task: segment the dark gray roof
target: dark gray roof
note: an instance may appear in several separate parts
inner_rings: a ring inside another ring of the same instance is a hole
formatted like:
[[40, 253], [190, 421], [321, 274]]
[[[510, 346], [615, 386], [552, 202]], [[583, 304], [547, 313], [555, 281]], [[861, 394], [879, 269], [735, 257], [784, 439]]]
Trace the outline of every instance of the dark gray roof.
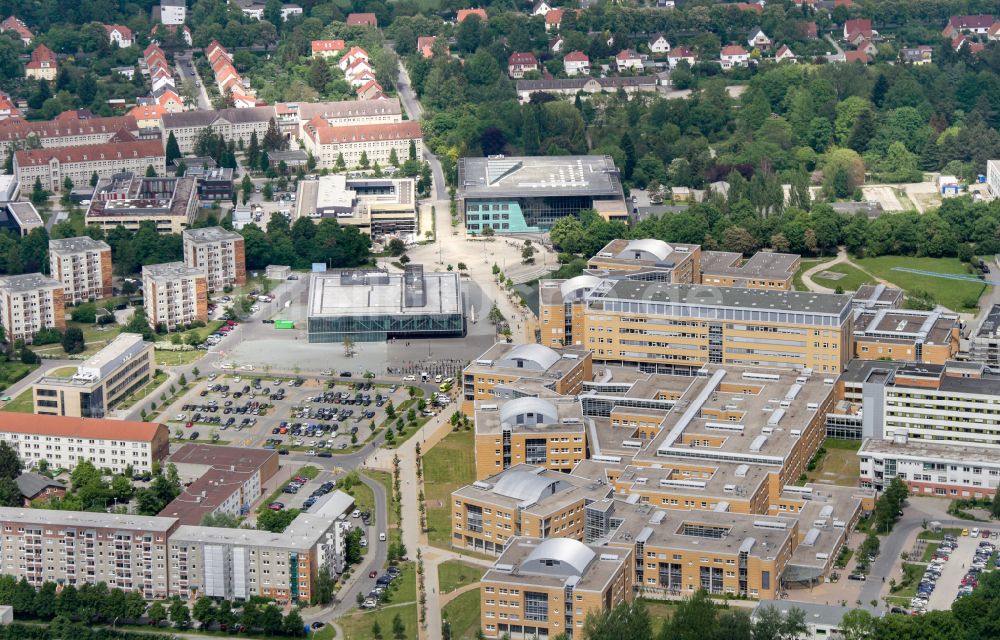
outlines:
[[47, 487], [55, 487], [65, 489], [66, 485], [60, 481], [51, 479], [35, 472], [25, 472], [18, 476], [15, 480], [19, 490], [24, 497], [31, 498], [37, 495]]
[[265, 123], [276, 116], [275, 110], [273, 106], [264, 107], [242, 108], [232, 108], [220, 110], [209, 110], [203, 111], [199, 110], [173, 113], [166, 113], [162, 116], [164, 129], [170, 129], [192, 127], [209, 127], [221, 119], [234, 124]]
[[592, 293], [592, 300], [601, 298], [659, 302], [705, 306], [816, 313], [840, 315], [850, 306], [851, 294], [826, 294], [803, 292], [760, 290], [730, 287], [673, 284], [658, 282], [640, 282], [628, 280], [617, 280], [604, 294]]

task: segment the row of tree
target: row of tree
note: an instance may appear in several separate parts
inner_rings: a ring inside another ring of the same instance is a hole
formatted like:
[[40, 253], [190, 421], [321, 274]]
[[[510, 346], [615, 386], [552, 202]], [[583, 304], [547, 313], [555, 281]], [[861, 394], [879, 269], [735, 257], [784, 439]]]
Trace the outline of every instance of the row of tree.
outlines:
[[90, 460], [81, 460], [71, 472], [71, 486], [64, 496], [33, 501], [32, 506], [36, 508], [70, 511], [87, 511], [104, 512], [110, 509], [129, 510], [129, 503], [134, 499], [136, 507], [130, 511], [144, 515], [158, 515], [181, 491], [181, 485], [175, 464], [168, 464], [165, 471], [159, 463], [153, 465], [151, 482], [148, 486], [136, 489], [132, 483], [128, 468], [124, 474], [115, 474], [97, 469]]

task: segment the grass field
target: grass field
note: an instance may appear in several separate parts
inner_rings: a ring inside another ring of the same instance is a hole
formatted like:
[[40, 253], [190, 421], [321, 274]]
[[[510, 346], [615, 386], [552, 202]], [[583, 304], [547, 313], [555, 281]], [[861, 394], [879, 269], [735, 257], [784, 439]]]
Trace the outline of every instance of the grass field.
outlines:
[[[66, 324], [67, 328], [80, 328], [83, 334], [86, 347], [82, 354], [77, 354], [77, 358], [81, 355], [86, 356], [92, 355], [101, 349], [121, 333], [123, 327], [114, 324], [99, 326], [88, 323], [81, 323], [67, 320]], [[53, 357], [61, 358], [67, 355], [59, 342], [30, 348], [37, 353]]]
[[676, 602], [669, 601], [647, 600], [643, 600], [650, 618], [652, 631], [652, 637], [658, 637], [660, 630], [665, 623], [671, 618], [676, 607]]
[[2, 361], [0, 364], [0, 390], [5, 389], [20, 380], [26, 375], [38, 367], [40, 365], [30, 365], [24, 364], [18, 361]]
[[[835, 290], [839, 287], [845, 292], [852, 292], [857, 290], [861, 285], [865, 284], [874, 283], [874, 279], [852, 265], [842, 263], [830, 266], [828, 269], [822, 270], [812, 277], [813, 281], [818, 284], [829, 288]], [[844, 277], [837, 279], [830, 279], [822, 277], [821, 273], [828, 272], [843, 274]]]
[[924, 565], [908, 563], [903, 563], [902, 567], [904, 574], [903, 578], [899, 581], [891, 591], [892, 595], [901, 598], [909, 599], [915, 595], [917, 587], [926, 569]]
[[22, 392], [5, 405], [0, 411], [8, 412], [33, 413], [33, 399], [32, 390], [30, 387]]
[[479, 628], [481, 609], [481, 599], [479, 589], [474, 589], [460, 595], [445, 605], [442, 611], [442, 620], [447, 620], [451, 631], [451, 639], [456, 640], [473, 640]]
[[156, 364], [166, 366], [176, 366], [189, 364], [198, 360], [204, 356], [206, 352], [200, 350], [180, 351], [155, 350], [154, 353]]
[[398, 615], [405, 629], [404, 638], [414, 639], [418, 637], [417, 606], [415, 602], [407, 605], [390, 607], [363, 612], [359, 610], [349, 615], [341, 617], [337, 621], [344, 633], [344, 640], [370, 640], [374, 638], [373, 627], [376, 620], [381, 630], [381, 635], [384, 639], [393, 637], [393, 619]]
[[802, 274], [809, 269], [819, 264], [831, 261], [834, 258], [813, 258], [811, 259], [802, 259], [799, 268], [793, 276], [793, 288], [798, 291], [807, 291], [808, 289], [804, 284], [802, 280]]
[[481, 578], [484, 572], [483, 568], [465, 563], [458, 560], [449, 560], [438, 565], [438, 572], [439, 590], [441, 594], [448, 593], [466, 585], [478, 582]]
[[815, 470], [807, 473], [808, 481], [843, 486], [856, 486], [860, 472], [860, 464], [856, 451], [860, 447], [861, 441], [839, 440], [831, 439], [824, 440], [823, 446], [826, 452]]
[[933, 295], [937, 303], [955, 311], [963, 311], [971, 308], [966, 303], [979, 298], [986, 288], [985, 284], [959, 281], [897, 271], [893, 271], [892, 267], [902, 267], [940, 273], [969, 275], [968, 265], [955, 258], [920, 258], [893, 256], [883, 256], [856, 260], [860, 266], [873, 275], [883, 279], [903, 289], [908, 293], [914, 290], [923, 290]]
[[473, 431], [452, 432], [423, 456], [424, 474], [424, 490], [427, 507], [428, 539], [431, 544], [445, 548], [449, 548], [451, 523], [450, 495], [456, 489], [475, 480], [474, 445]]

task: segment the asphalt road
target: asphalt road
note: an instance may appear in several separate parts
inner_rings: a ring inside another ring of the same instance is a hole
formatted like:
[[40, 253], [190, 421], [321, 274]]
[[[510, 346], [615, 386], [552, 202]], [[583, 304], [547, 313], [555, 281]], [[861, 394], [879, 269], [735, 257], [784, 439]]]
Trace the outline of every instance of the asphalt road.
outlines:
[[[399, 75], [397, 79], [397, 89], [403, 106], [410, 120], [419, 120], [422, 115], [422, 108], [413, 90], [407, 72], [401, 60], [399, 66]], [[448, 193], [441, 164], [434, 154], [425, 149], [423, 155], [424, 159], [431, 165], [436, 201], [449, 201]]]
[[[186, 80], [196, 83], [202, 82], [198, 90], [198, 110], [210, 110], [212, 106], [205, 87], [198, 74], [196, 68], [192, 67], [189, 68], [187, 63], [192, 62], [193, 58], [193, 52], [189, 51], [182, 54], [178, 54], [175, 59], [176, 60], [175, 69], [181, 84]], [[180, 91], [180, 85], [177, 90]]]

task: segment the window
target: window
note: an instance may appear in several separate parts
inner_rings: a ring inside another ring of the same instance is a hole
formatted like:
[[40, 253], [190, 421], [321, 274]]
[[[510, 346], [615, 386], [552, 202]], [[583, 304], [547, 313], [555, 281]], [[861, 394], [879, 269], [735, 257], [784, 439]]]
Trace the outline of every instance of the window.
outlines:
[[524, 594], [525, 612], [525, 620], [543, 622], [548, 622], [548, 595], [545, 593], [526, 591]]

